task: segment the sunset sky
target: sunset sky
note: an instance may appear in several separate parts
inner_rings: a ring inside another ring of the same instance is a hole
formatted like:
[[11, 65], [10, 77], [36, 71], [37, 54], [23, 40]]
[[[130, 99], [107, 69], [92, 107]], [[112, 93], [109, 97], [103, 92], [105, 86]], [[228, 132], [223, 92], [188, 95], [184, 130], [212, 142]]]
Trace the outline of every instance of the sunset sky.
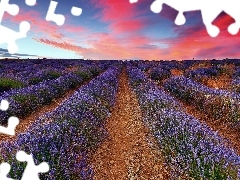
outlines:
[[[58, 3], [55, 13], [65, 15], [65, 25], [59, 26], [53, 22], [49, 22], [45, 20], [50, 0], [37, 0], [37, 4], [33, 7], [29, 7], [25, 4], [25, 0], [10, 0], [10, 3], [19, 5], [20, 11], [17, 16], [12, 16], [7, 13], [5, 13], [1, 24], [18, 32], [19, 25], [21, 21], [27, 21], [31, 24], [31, 28], [26, 38], [16, 41], [19, 48], [18, 54], [9, 55], [7, 51], [7, 44], [0, 44], [0, 57], [20, 57], [24, 58], [28, 57], [33, 58], [43, 57], [52, 58], [74, 58], [97, 59], [141, 59], [154, 60], [161, 59], [168, 60], [175, 59], [179, 60], [186, 59], [207, 59], [240, 58], [240, 33], [234, 36], [228, 33], [227, 28], [235, 20], [223, 12], [213, 23], [221, 29], [221, 33], [215, 38], [209, 36], [202, 21], [201, 11], [192, 11], [184, 14], [187, 20], [185, 24], [181, 26], [175, 25], [174, 21], [178, 12], [165, 4], [160, 14], [155, 14], [150, 10], [150, 6], [153, 0], [140, 0], [136, 3], [130, 5], [129, 0], [56, 0]], [[71, 14], [71, 7], [74, 6], [82, 8], [82, 14], [76, 17]]]

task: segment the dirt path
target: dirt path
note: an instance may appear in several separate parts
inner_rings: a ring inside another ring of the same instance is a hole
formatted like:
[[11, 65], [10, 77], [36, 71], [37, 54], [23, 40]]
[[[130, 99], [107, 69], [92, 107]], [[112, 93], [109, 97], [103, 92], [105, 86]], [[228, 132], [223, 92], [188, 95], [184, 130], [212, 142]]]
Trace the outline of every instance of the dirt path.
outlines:
[[225, 139], [229, 142], [231, 147], [236, 150], [237, 154], [240, 155], [240, 134], [239, 129], [231, 127], [230, 126], [229, 124], [225, 124], [224, 122], [216, 120], [212, 118], [210, 118], [203, 112], [195, 108], [194, 105], [187, 103], [183, 101], [179, 98], [175, 97], [174, 94], [171, 94], [164, 90], [164, 89], [162, 86], [158, 85], [161, 89], [165, 91], [165, 93], [169, 94], [169, 95], [174, 97], [186, 108], [186, 112], [191, 115], [198, 119], [201, 123], [205, 123], [214, 131], [218, 131], [218, 133], [221, 137]]
[[41, 107], [30, 114], [30, 115], [23, 119], [19, 119], [20, 121], [19, 125], [16, 127], [15, 136], [9, 136], [4, 134], [0, 134], [0, 143], [3, 141], [12, 141], [16, 139], [18, 134], [25, 132], [35, 120], [39, 117], [43, 115], [47, 112], [52, 111], [55, 109], [66, 100], [71, 96], [75, 93], [74, 92], [82, 86], [88, 83], [90, 80], [76, 87], [77, 88], [72, 89], [67, 92], [61, 97], [54, 100], [49, 104], [42, 107]]
[[126, 72], [124, 72], [120, 77], [120, 84], [117, 96], [117, 100], [111, 116], [107, 121], [106, 126], [109, 133], [109, 138], [105, 140], [92, 156], [90, 164], [92, 165], [94, 172], [94, 179], [99, 180], [124, 180], [128, 179], [133, 180], [138, 179], [159, 180], [163, 179], [165, 180], [169, 179], [167, 173], [166, 169], [164, 169], [160, 154], [153, 148], [148, 145], [146, 138], [149, 136], [147, 128], [145, 128], [141, 118], [141, 111], [136, 98], [134, 94], [132, 93], [128, 83]]
[[206, 86], [212, 88], [218, 89], [231, 90], [231, 86], [232, 78], [230, 76], [226, 75], [222, 75], [214, 78], [202, 78], [202, 82], [199, 82]]
[[[237, 154], [240, 155], [240, 136], [239, 127], [237, 127], [235, 128], [230, 125], [212, 118], [210, 118], [203, 112], [195, 108], [194, 105], [187, 103], [183, 101], [179, 98], [177, 98], [172, 94], [168, 93], [162, 86], [162, 84], [168, 79], [164, 79], [161, 83], [158, 83], [154, 81], [149, 78], [149, 80], [150, 80], [157, 85], [168, 94], [171, 96], [175, 97], [186, 109], [186, 112], [191, 115], [198, 119], [201, 123], [205, 123], [214, 131], [218, 131], [218, 134], [223, 138], [227, 140], [232, 148], [235, 149]], [[222, 75], [226, 78], [224, 78], [217, 80], [216, 81], [216, 87], [214, 83], [212, 83], [210, 84], [216, 88], [221, 88], [229, 86], [230, 85], [225, 82], [229, 82], [229, 78], [230, 77]], [[226, 68], [233, 69], [234, 69], [234, 67], [230, 65]], [[232, 74], [234, 72], [233, 70]], [[224, 83], [224, 87], [223, 85]]]
[[234, 149], [235, 149], [238, 155], [240, 155], [240, 134], [239, 130], [238, 130], [223, 122], [210, 118], [207, 117], [205, 113], [198, 110], [192, 105], [186, 103], [179, 100], [184, 106], [186, 109], [187, 113], [193, 116], [199, 120], [200, 120], [201, 123], [205, 123], [214, 131], [218, 131], [218, 134], [223, 138], [230, 142], [230, 146]]

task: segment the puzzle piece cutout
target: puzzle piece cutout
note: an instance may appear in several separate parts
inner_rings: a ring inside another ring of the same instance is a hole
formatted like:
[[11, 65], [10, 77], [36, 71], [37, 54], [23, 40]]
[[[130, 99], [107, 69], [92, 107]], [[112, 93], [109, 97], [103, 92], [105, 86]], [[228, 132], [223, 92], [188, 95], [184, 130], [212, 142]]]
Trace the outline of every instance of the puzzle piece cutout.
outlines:
[[82, 9], [77, 7], [73, 6], [71, 10], [71, 14], [74, 16], [80, 16], [82, 13]]
[[15, 134], [15, 130], [17, 126], [19, 123], [19, 119], [17, 117], [13, 117], [13, 116], [9, 118], [8, 121], [8, 127], [6, 127], [0, 126], [0, 133], [1, 133], [14, 136]]
[[[16, 159], [21, 162], [27, 162], [27, 165], [25, 169], [22, 177], [21, 180], [40, 180], [38, 174], [41, 173], [45, 173], [49, 171], [49, 166], [46, 162], [42, 162], [42, 163], [36, 166], [34, 162], [33, 157], [31, 154], [29, 155], [23, 151], [18, 151], [16, 155]], [[0, 166], [0, 180], [14, 180], [12, 179], [7, 177], [7, 175], [10, 171], [11, 168], [9, 164], [4, 162]]]
[[0, 109], [0, 110], [5, 111], [9, 108], [9, 102], [6, 100], [1, 100]]
[[[160, 13], [162, 9], [162, 5], [165, 4], [177, 10], [178, 14], [175, 20], [175, 24], [179, 25], [183, 25], [186, 21], [185, 17], [183, 13], [188, 11], [192, 11], [201, 10], [201, 11], [203, 22], [209, 35], [212, 37], [216, 37], [220, 32], [219, 28], [216, 26], [212, 24], [212, 23], [222, 11], [226, 12], [229, 15], [235, 20], [235, 23], [231, 24], [228, 28], [228, 32], [233, 35], [235, 35], [238, 33], [240, 26], [240, 1], [238, 0], [232, 0], [228, 1], [224, 0], [211, 0], [213, 1], [205, 0], [156, 0], [152, 3], [150, 8], [152, 12], [156, 13]], [[130, 3], [134, 3], [138, 2], [138, 0], [129, 0]]]
[[[51, 21], [55, 22], [58, 26], [62, 26], [64, 24], [65, 20], [65, 19], [64, 15], [60, 14], [55, 14], [55, 11], [58, 4], [58, 2], [54, 1], [51, 0], [50, 4], [46, 17], [46, 21]], [[82, 13], [82, 9], [77, 7], [73, 6], [71, 10], [71, 14], [75, 16], [80, 16]]]
[[[0, 25], [0, 33], [1, 31], [0, 40], [0, 44], [7, 43], [8, 43], [8, 50], [10, 54], [13, 54], [17, 52], [18, 50], [18, 48], [15, 41], [19, 39], [25, 38], [27, 33], [30, 29], [30, 24], [26, 21], [24, 21], [20, 23], [19, 28], [19, 32], [16, 32], [4, 26]], [[19, 13], [19, 7], [15, 4], [9, 4], [9, 0], [1, 0], [0, 5], [0, 24], [2, 21], [2, 19], [5, 12], [8, 12], [10, 15], [15, 16]], [[36, 0], [27, 0], [25, 1], [27, 5], [32, 6], [36, 4]]]
[[51, 1], [50, 4], [46, 17], [46, 21], [52, 21], [54, 22], [59, 26], [63, 25], [65, 21], [65, 17], [63, 15], [59, 14], [55, 14], [55, 12], [58, 2], [54, 1]]
[[133, 3], [135, 3], [139, 1], [137, 0], [130, 0], [131, 5]]
[[49, 165], [45, 162], [43, 162], [36, 166], [34, 162], [34, 160], [32, 154], [29, 155], [23, 151], [18, 151], [16, 155], [16, 159], [21, 162], [27, 162], [27, 165], [25, 169], [22, 177], [21, 180], [40, 180], [38, 174], [39, 173], [45, 173], [49, 171]]
[[25, 0], [25, 3], [29, 6], [34, 6], [36, 4], [36, 0]]
[[0, 44], [7, 43], [8, 43], [8, 50], [10, 54], [13, 54], [17, 52], [18, 50], [18, 46], [17, 46], [15, 41], [18, 39], [25, 38], [27, 35], [27, 33], [30, 29], [30, 24], [28, 22], [24, 21], [20, 23], [19, 32], [16, 32], [11, 29], [8, 28], [4, 26], [0, 25], [0, 31], [2, 35], [0, 37]]
[[[0, 24], [0, 44], [7, 43], [8, 43], [8, 50], [10, 54], [15, 54], [18, 50], [18, 46], [17, 46], [15, 41], [19, 39], [25, 38], [27, 35], [27, 33], [30, 29], [30, 24], [26, 21], [24, 21], [20, 23], [19, 28], [19, 32], [16, 32], [8, 28], [3, 26]], [[46, 17], [46, 21], [52, 21], [56, 23], [59, 26], [63, 25], [65, 21], [65, 19], [64, 15], [60, 14], [55, 14], [55, 12], [58, 2], [54, 1], [51, 0], [50, 3], [48, 11]], [[9, 0], [1, 0], [0, 3], [0, 23], [2, 22], [2, 19], [5, 12], [8, 12], [10, 15], [15, 16], [19, 13], [19, 7], [15, 4], [9, 4]], [[71, 14], [74, 16], [80, 16], [82, 13], [82, 9], [77, 7], [73, 6], [71, 10]], [[36, 0], [25, 0], [25, 3], [29, 6], [33, 6], [36, 4]]]
[[[19, 123], [19, 119], [17, 117], [13, 117], [13, 116], [9, 118], [8, 121], [8, 127], [6, 127], [0, 126], [0, 133], [6, 134], [9, 135], [15, 135], [15, 131], [16, 127]], [[5, 100], [3, 100], [1, 101], [0, 110], [5, 111], [9, 108], [9, 102]]]
[[4, 162], [4, 164], [3, 162], [0, 166], [0, 180], [14, 180], [14, 179], [6, 177], [8, 176], [6, 175], [10, 172], [11, 166], [9, 164]]

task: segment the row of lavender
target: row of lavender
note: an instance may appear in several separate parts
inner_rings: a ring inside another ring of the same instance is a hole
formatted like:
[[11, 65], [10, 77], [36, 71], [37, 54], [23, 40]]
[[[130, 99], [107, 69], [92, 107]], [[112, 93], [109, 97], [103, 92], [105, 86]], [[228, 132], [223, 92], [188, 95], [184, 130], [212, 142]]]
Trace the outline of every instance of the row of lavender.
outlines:
[[10, 91], [4, 93], [0, 96], [0, 100], [4, 99], [9, 101], [11, 105], [7, 111], [0, 111], [0, 123], [2, 124], [6, 123], [8, 118], [11, 116], [16, 116], [19, 118], [24, 118], [32, 112], [41, 107], [52, 102], [56, 98], [61, 97], [65, 93], [71, 89], [76, 87], [82, 84], [105, 70], [108, 64], [104, 64], [98, 66], [94, 65], [88, 66], [87, 68], [73, 72], [68, 73], [63, 75], [56, 79], [46, 80], [37, 84], [18, 89], [14, 89]]
[[[224, 64], [221, 66], [214, 66], [206, 68], [198, 68], [184, 73], [185, 76], [203, 84], [207, 84], [205, 83], [208, 78], [212, 78], [217, 80], [222, 77], [220, 76], [222, 75], [229, 78], [231, 81], [230, 86], [227, 87], [226, 90], [231, 91], [238, 93], [240, 93], [240, 70], [239, 66], [235, 66], [232, 64]], [[230, 65], [232, 66], [229, 66]]]
[[23, 150], [28, 153], [32, 153], [36, 163], [37, 164], [44, 161], [48, 162], [50, 166], [50, 171], [40, 176], [41, 179], [47, 180], [92, 179], [92, 171], [87, 162], [88, 154], [98, 146], [107, 134], [106, 130], [104, 128], [105, 119], [110, 115], [110, 108], [114, 105], [116, 94], [118, 87], [118, 77], [121, 69], [116, 67], [109, 68], [109, 69], [76, 91], [73, 96], [72, 96], [53, 111], [48, 113], [36, 120], [36, 121], [25, 133], [18, 135], [17, 140], [11, 143], [7, 142], [3, 142], [0, 146], [1, 152], [1, 161], [6, 161], [10, 163], [12, 167], [10, 174], [11, 178], [20, 179], [23, 172], [24, 164], [15, 161], [15, 155], [18, 150]]
[[[193, 104], [198, 110], [202, 111], [208, 115], [208, 117], [213, 118], [217, 120], [223, 120], [228, 123], [234, 126], [240, 122], [240, 97], [239, 93], [230, 91], [211, 88], [206, 86], [201, 83], [195, 81], [200, 81], [206, 77], [217, 77], [223, 74], [234, 77], [238, 75], [237, 71], [234, 70], [234, 64], [224, 63], [222, 62], [218, 64], [214, 63], [212, 64], [208, 63], [212, 66], [203, 68], [199, 68], [192, 70], [185, 71], [184, 76], [178, 76], [172, 77], [171, 73], [169, 69], [161, 65], [150, 69], [147, 73], [151, 79], [158, 83], [165, 79], [168, 79], [164, 82], [163, 86], [166, 90], [172, 93], [177, 97], [183, 100], [188, 103]], [[235, 86], [229, 88], [234, 89], [238, 84], [236, 79], [235, 82]]]
[[144, 121], [150, 129], [159, 143], [159, 147], [163, 155], [168, 166], [171, 167], [172, 173], [170, 173], [173, 179], [179, 179], [179, 177], [186, 179], [240, 179], [240, 157], [236, 155], [234, 151], [214, 132], [206, 125], [201, 123], [193, 117], [185, 113], [183, 108], [172, 98], [160, 89], [152, 82], [138, 69], [130, 66], [128, 69], [129, 78], [131, 86], [137, 95], [142, 112]]
[[168, 91], [172, 93], [177, 97], [185, 101], [185, 102], [193, 104], [197, 109], [205, 113], [208, 117], [213, 118], [217, 120], [222, 120], [225, 122], [230, 123], [234, 125], [239, 124], [240, 120], [240, 94], [224, 90], [212, 88], [207, 87], [189, 78], [182, 76], [177, 76], [170, 78], [164, 82], [163, 87]]
[[[0, 69], [1, 71], [0, 76], [0, 80], [3, 81], [11, 81], [16, 84], [17, 82], [21, 87], [29, 85], [34, 84], [48, 78], [52, 79], [58, 76], [59, 77], [62, 73], [72, 62], [67, 64], [65, 62], [65, 64], [60, 61], [54, 64], [47, 61], [42, 61], [40, 65], [39, 62], [40, 61], [32, 60], [25, 61], [21, 60], [10, 60], [6, 61], [0, 61]], [[18, 86], [13, 86], [12, 88], [9, 84], [9, 87], [2, 85], [1, 87], [2, 89], [1, 93], [2, 92]]]
[[159, 61], [161, 62], [155, 61], [151, 62], [145, 61], [136, 62], [132, 62], [132, 64], [148, 74], [151, 78], [152, 79], [161, 84], [162, 81], [172, 76], [171, 70], [175, 69], [176, 70], [180, 70], [183, 74], [183, 75], [196, 81], [201, 83], [206, 84], [207, 80], [207, 79], [211, 78], [216, 80], [222, 76], [223, 75], [232, 79], [231, 87], [230, 85], [228, 88], [229, 91], [233, 91], [239, 93], [240, 91], [239, 74], [240, 60], [223, 60], [219, 61], [215, 60], [205, 61], [191, 61], [187, 60], [189, 61], [180, 61], [182, 62], [174, 61]]
[[73, 60], [68, 60], [68, 61], [58, 59], [60, 60], [26, 60], [16, 60], [0, 61], [0, 93], [15, 88], [20, 88], [39, 83], [45, 80], [49, 80], [56, 79], [62, 75], [66, 74], [75, 70], [87, 68], [89, 68], [89, 66], [93, 66], [96, 62], [85, 61]]

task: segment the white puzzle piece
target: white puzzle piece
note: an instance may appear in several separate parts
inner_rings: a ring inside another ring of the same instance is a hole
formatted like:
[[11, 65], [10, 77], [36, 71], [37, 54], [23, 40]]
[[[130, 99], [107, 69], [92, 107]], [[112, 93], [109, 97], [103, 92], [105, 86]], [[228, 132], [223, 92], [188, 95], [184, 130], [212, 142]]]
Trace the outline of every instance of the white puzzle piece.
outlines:
[[[31, 154], [29, 155], [23, 151], [18, 151], [16, 155], [16, 159], [21, 162], [27, 162], [27, 165], [23, 173], [21, 180], [40, 180], [38, 174], [41, 173], [45, 173], [49, 171], [49, 165], [45, 162], [43, 162], [36, 166], [34, 162], [33, 156]], [[9, 178], [7, 176], [10, 171], [11, 167], [8, 163], [4, 162], [5, 163], [0, 164], [0, 180], [15, 180], [11, 178]]]
[[[28, 22], [24, 21], [20, 23], [19, 28], [19, 32], [17, 32], [13, 31], [13, 30], [1, 25], [0, 23], [0, 25], [0, 44], [7, 43], [8, 45], [8, 50], [10, 54], [13, 54], [17, 52], [18, 48], [16, 44], [16, 40], [23, 38], [25, 38], [27, 33], [30, 29], [30, 25]], [[9, 4], [9, 0], [1, 0], [0, 5], [0, 22], [1, 24], [3, 16], [5, 12], [9, 13], [10, 15], [15, 16], [19, 13], [19, 7], [15, 4]], [[34, 5], [36, 2], [36, 0], [26, 0], [26, 3], [29, 5]]]
[[17, 117], [13, 117], [13, 116], [9, 118], [8, 121], [8, 127], [6, 127], [0, 126], [0, 133], [8, 135], [10, 135], [14, 136], [15, 134], [15, 130], [17, 126], [19, 123], [19, 119]]
[[14, 180], [12, 178], [8, 178], [7, 175], [10, 171], [11, 167], [9, 164], [4, 162], [5, 163], [0, 164], [0, 180]]
[[[58, 26], [62, 26], [64, 24], [65, 20], [65, 16], [61, 14], [55, 14], [55, 11], [58, 4], [58, 2], [54, 1], [51, 0], [50, 3], [48, 11], [46, 17], [46, 21], [51, 21], [55, 22]], [[73, 6], [71, 10], [71, 14], [74, 16], [80, 16], [82, 13], [82, 9], [77, 7]]]
[[73, 6], [71, 10], [71, 14], [75, 16], [80, 16], [82, 13], [82, 9], [77, 7]]
[[51, 0], [50, 4], [46, 17], [46, 21], [51, 21], [55, 22], [58, 26], [62, 26], [63, 25], [65, 21], [65, 17], [61, 14], [55, 14], [55, 10], [57, 6], [58, 2], [54, 1]]
[[36, 4], [36, 0], [25, 0], [25, 3], [29, 6], [34, 6]]
[[0, 109], [0, 110], [5, 111], [9, 108], [9, 102], [6, 100], [1, 100]]
[[45, 173], [49, 171], [49, 165], [45, 162], [43, 162], [36, 166], [34, 162], [34, 160], [32, 154], [29, 155], [23, 151], [18, 151], [16, 155], [16, 159], [21, 162], [27, 162], [27, 165], [25, 169], [22, 177], [21, 180], [40, 180], [38, 174], [41, 173]]
[[[9, 118], [8, 121], [8, 127], [6, 127], [0, 126], [0, 133], [6, 134], [9, 135], [15, 135], [15, 131], [16, 127], [19, 123], [19, 119], [17, 117], [13, 117], [13, 116]], [[5, 111], [9, 108], [9, 102], [6, 100], [1, 100], [0, 109], [0, 110]]]
[[[220, 31], [218, 27], [212, 24], [212, 23], [217, 17], [220, 13], [224, 11], [225, 12], [233, 18], [234, 18], [235, 22], [228, 27], [228, 32], [233, 35], [235, 35], [238, 33], [240, 26], [240, 1], [238, 0], [228, 0], [230, 1], [222, 0], [170, 0], [156, 0], [152, 3], [150, 8], [152, 12], [156, 13], [160, 13], [162, 9], [162, 5], [165, 4], [173, 8], [178, 11], [178, 14], [175, 21], [175, 24], [179, 25], [183, 25], [186, 21], [185, 17], [183, 13], [185, 12], [192, 11], [201, 10], [201, 11], [203, 22], [209, 35], [212, 37], [216, 37], [219, 33]], [[130, 3], [134, 3], [138, 2], [138, 0], [129, 0]]]

